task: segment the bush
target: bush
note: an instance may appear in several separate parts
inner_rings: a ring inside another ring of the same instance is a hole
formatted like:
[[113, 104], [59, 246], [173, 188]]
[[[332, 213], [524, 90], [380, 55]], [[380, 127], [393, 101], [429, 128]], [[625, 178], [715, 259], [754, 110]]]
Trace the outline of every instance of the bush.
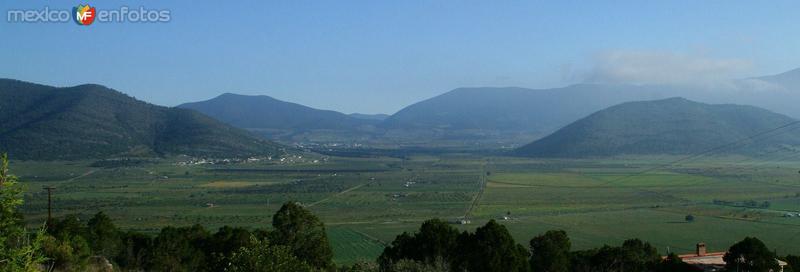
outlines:
[[250, 247], [242, 247], [231, 255], [230, 260], [230, 264], [225, 271], [238, 272], [262, 271], [281, 272], [298, 272], [313, 271], [312, 267], [293, 255], [290, 247], [278, 245], [272, 245], [266, 240], [259, 240], [252, 236], [250, 244]]

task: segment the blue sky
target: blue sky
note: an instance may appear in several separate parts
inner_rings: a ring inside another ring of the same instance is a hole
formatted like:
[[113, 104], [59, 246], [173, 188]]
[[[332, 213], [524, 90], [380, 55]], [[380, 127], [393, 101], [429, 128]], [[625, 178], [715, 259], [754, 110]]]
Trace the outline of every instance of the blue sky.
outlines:
[[[103, 10], [124, 6], [171, 10], [170, 23], [96, 23], [87, 27], [71, 23], [11, 23], [0, 20], [0, 76], [60, 86], [94, 83], [106, 85], [151, 103], [172, 106], [185, 102], [204, 100], [225, 92], [268, 95], [284, 100], [341, 112], [392, 113], [405, 106], [458, 87], [485, 86], [555, 87], [586, 81], [663, 83], [673, 80], [696, 80], [700, 77], [742, 77], [777, 73], [800, 67], [800, 1], [397, 1], [237, 1], [232, 3], [204, 1], [107, 1], [87, 3]], [[8, 9], [70, 9], [79, 2], [57, 1], [1, 1], [4, 18]], [[632, 69], [648, 74], [621, 74]], [[665, 78], [660, 75], [674, 73], [679, 76]]]

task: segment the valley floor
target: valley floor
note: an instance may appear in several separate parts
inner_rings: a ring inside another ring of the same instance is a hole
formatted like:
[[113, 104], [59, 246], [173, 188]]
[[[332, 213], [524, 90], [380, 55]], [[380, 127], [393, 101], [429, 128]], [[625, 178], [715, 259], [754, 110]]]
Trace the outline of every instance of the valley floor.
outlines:
[[[128, 165], [120, 164], [104, 167], [92, 161], [72, 162], [12, 162], [11, 169], [27, 186], [24, 213], [30, 226], [40, 226], [47, 214], [47, 196], [42, 186], [56, 186], [53, 198], [54, 216], [77, 213], [85, 219], [98, 211], [106, 212], [123, 228], [154, 232], [167, 225], [202, 224], [211, 229], [226, 225], [265, 227], [270, 225], [271, 217], [283, 202], [291, 200], [302, 202], [326, 223], [337, 262], [343, 264], [377, 257], [385, 244], [404, 231], [414, 231], [422, 221], [436, 217], [455, 222], [465, 216], [472, 222], [459, 228], [471, 230], [491, 219], [496, 219], [509, 228], [519, 243], [526, 245], [530, 238], [549, 229], [566, 229], [576, 249], [619, 243], [628, 238], [639, 238], [652, 243], [662, 254], [669, 250], [680, 253], [692, 252], [696, 242], [705, 242], [712, 251], [721, 250], [747, 236], [757, 236], [781, 255], [800, 253], [800, 161], [777, 157], [749, 158], [731, 157], [674, 162], [675, 157], [645, 157], [596, 160], [547, 160], [469, 155], [446, 154], [435, 156], [414, 156], [406, 158], [306, 158], [287, 163], [257, 162], [221, 165], [183, 165], [175, 158]], [[689, 213], [695, 217], [693, 223], [684, 220]]]

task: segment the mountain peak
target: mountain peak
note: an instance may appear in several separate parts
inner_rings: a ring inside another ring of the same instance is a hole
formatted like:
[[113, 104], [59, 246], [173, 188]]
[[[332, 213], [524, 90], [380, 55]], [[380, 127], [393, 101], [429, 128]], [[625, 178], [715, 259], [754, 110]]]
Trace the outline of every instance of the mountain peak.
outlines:
[[800, 91], [800, 68], [796, 68], [785, 72], [773, 75], [758, 77], [754, 79], [760, 80], [774, 84], [776, 84], [786, 89], [791, 90], [796, 90]]
[[0, 149], [20, 159], [54, 159], [99, 158], [118, 156], [155, 156], [169, 154], [182, 154], [202, 156], [232, 156], [273, 155], [282, 147], [268, 141], [259, 139], [246, 132], [221, 123], [195, 111], [157, 106], [138, 100], [116, 90], [98, 84], [85, 84], [72, 87], [60, 88], [17, 81], [0, 81], [0, 136]]
[[316, 109], [298, 104], [279, 100], [265, 95], [245, 95], [229, 93], [225, 93], [217, 97], [204, 101], [182, 104], [177, 107], [196, 110], [219, 120], [237, 127], [256, 130], [295, 129], [299, 130], [318, 129], [336, 129], [355, 128], [370, 122], [333, 111]]
[[[779, 127], [793, 121], [791, 118], [756, 107], [726, 104], [714, 105], [696, 102], [682, 98], [670, 98], [652, 101], [629, 102], [607, 108], [574, 122], [550, 135], [518, 149], [516, 154], [538, 157], [582, 157], [628, 155], [665, 154], [685, 155], [697, 153], [723, 144], [737, 141], [758, 133]], [[769, 142], [755, 143], [740, 150], [733, 150], [734, 153], [746, 154], [785, 144], [792, 145], [800, 144], [800, 132], [785, 134], [771, 138]]]

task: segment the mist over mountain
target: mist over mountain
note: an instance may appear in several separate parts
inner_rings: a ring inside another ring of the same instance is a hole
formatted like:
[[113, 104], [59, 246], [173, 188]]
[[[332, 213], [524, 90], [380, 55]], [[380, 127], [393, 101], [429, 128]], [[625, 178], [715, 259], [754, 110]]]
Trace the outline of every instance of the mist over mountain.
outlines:
[[219, 122], [193, 110], [162, 107], [143, 102], [107, 87], [91, 84], [60, 88], [7, 79], [0, 79], [0, 149], [16, 159], [57, 159], [100, 158], [116, 156], [157, 156], [169, 154], [182, 154], [204, 156], [240, 156], [277, 154], [284, 147], [256, 137], [247, 132]]
[[[546, 137], [517, 149], [515, 154], [534, 157], [583, 157], [662, 154], [695, 154], [724, 144], [733, 142], [795, 122], [793, 118], [756, 107], [726, 104], [713, 105], [695, 102], [682, 98], [671, 98], [662, 100], [625, 103], [602, 110], [569, 125]], [[732, 153], [750, 155], [771, 150], [791, 148], [800, 145], [800, 130], [790, 128], [783, 131], [779, 131], [769, 137], [753, 139], [742, 142], [728, 152]]]
[[404, 108], [384, 121], [380, 126], [390, 131], [416, 131], [436, 137], [459, 137], [482, 134], [492, 137], [508, 138], [514, 135], [524, 135], [516, 141], [543, 136], [596, 111], [624, 102], [661, 99], [672, 97], [685, 97], [692, 100], [707, 103], [726, 103], [752, 105], [795, 117], [800, 117], [800, 107], [796, 106], [800, 98], [800, 68], [782, 74], [746, 80], [733, 80], [713, 85], [666, 85], [596, 84], [577, 84], [561, 88], [545, 89], [531, 89], [510, 87], [504, 88], [460, 88]]
[[627, 101], [662, 98], [669, 94], [656, 88], [644, 88], [633, 86], [617, 85], [578, 84], [562, 88], [549, 89], [503, 88], [460, 88], [427, 100], [416, 103], [401, 110], [387, 119], [381, 126], [388, 129], [401, 130], [477, 131], [510, 132], [524, 133], [530, 135], [540, 135], [551, 132], [575, 120], [607, 106]]
[[758, 77], [755, 79], [775, 84], [787, 90], [800, 91], [800, 67], [786, 72], [774, 75]]

